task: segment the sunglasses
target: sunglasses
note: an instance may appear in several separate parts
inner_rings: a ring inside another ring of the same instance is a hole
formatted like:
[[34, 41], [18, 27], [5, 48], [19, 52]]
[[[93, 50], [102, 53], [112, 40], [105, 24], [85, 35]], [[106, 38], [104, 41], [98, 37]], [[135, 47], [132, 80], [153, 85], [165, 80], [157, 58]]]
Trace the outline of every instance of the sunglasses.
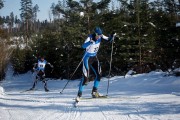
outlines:
[[97, 33], [95, 33], [95, 36], [102, 36]]

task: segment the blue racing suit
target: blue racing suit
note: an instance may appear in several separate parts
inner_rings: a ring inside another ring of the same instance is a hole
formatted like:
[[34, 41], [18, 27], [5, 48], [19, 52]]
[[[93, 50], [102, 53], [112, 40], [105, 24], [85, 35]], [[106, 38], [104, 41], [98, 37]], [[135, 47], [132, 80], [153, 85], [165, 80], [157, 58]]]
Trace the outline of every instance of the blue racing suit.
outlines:
[[83, 76], [80, 82], [78, 94], [79, 97], [83, 96], [82, 95], [82, 91], [84, 90], [84, 86], [89, 82], [90, 73], [90, 69], [95, 75], [94, 84], [93, 88], [96, 92], [97, 91], [97, 87], [98, 88], [101, 76], [101, 67], [99, 63], [99, 61], [97, 57], [97, 53], [99, 49], [102, 38], [106, 40], [109, 40], [109, 37], [106, 36], [102, 34], [103, 35], [100, 35], [98, 39], [94, 40], [94, 38], [93, 34], [92, 34], [87, 37], [89, 38], [87, 38], [82, 46], [82, 48], [84, 48], [86, 50], [83, 57]]
[[51, 67], [52, 69], [53, 67], [53, 65], [52, 65], [48, 62], [45, 60], [41, 61], [43, 60], [38, 60], [37, 64], [36, 62], [33, 68], [36, 72], [37, 72], [36, 77], [34, 81], [33, 85], [31, 89], [34, 89], [36, 85], [38, 80], [41, 80], [44, 84], [44, 88], [47, 92], [48, 91], [47, 86], [47, 82], [43, 79], [45, 79], [45, 68], [48, 63]]

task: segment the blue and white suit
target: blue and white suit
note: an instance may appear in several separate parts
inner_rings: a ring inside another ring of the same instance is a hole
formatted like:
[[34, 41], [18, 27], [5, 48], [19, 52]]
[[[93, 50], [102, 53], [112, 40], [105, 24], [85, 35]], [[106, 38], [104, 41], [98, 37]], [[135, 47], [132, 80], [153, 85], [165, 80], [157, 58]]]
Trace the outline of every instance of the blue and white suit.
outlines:
[[45, 79], [45, 68], [47, 64], [51, 66], [52, 69], [53, 67], [54, 66], [50, 64], [50, 63], [43, 59], [44, 60], [38, 60], [37, 64], [36, 62], [33, 68], [36, 72], [36, 77], [34, 81], [33, 85], [31, 89], [34, 89], [36, 85], [38, 80], [42, 80], [43, 84], [44, 82], [44, 87], [45, 91], [49, 91], [47, 88], [47, 82], [43, 79]]
[[86, 85], [89, 80], [90, 72], [91, 69], [95, 75], [94, 84], [93, 89], [97, 90], [97, 88], [98, 88], [101, 76], [101, 67], [99, 63], [99, 61], [97, 57], [97, 53], [99, 49], [102, 38], [106, 40], [109, 40], [109, 37], [106, 36], [102, 34], [102, 36], [101, 34], [97, 40], [93, 40], [95, 39], [93, 34], [89, 35], [82, 46], [82, 48], [84, 48], [86, 50], [83, 57], [83, 78], [81, 80], [79, 87], [78, 96], [80, 96], [81, 97], [83, 89], [84, 91], [84, 86]]

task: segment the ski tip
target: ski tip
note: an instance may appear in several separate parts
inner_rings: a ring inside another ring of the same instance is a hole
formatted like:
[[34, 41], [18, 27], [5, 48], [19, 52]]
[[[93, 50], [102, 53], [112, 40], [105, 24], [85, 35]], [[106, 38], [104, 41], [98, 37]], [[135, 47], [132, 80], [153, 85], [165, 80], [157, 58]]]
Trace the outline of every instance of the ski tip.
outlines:
[[78, 102], [75, 101], [73, 104], [74, 108], [77, 108], [78, 106]]
[[61, 91], [60, 94], [63, 94]]

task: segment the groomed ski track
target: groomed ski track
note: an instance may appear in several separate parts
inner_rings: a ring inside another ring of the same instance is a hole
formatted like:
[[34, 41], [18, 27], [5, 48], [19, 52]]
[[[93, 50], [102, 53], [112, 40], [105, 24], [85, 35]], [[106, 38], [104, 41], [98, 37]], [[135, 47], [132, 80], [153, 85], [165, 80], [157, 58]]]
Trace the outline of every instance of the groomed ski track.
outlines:
[[[4, 81], [0, 84], [5, 90], [4, 95], [0, 95], [0, 120], [180, 120], [180, 97], [176, 95], [170, 94], [173, 92], [180, 92], [180, 81], [178, 78], [166, 77], [163, 78], [161, 74], [157, 73], [145, 75], [141, 75], [133, 77], [125, 78], [119, 76], [111, 78], [110, 81], [109, 98], [105, 99], [84, 99], [80, 101], [77, 108], [73, 107], [74, 98], [76, 97], [79, 81], [79, 80], [71, 81], [67, 87], [61, 95], [60, 92], [66, 83], [66, 80], [52, 80], [48, 81], [48, 88], [51, 90], [48, 92], [44, 92], [43, 85], [40, 81], [38, 84], [35, 91], [21, 92], [32, 87], [32, 75], [29, 71], [29, 73], [23, 75], [15, 76], [14, 77], [10, 76]], [[107, 82], [107, 78], [103, 78], [100, 85], [99, 90], [101, 93], [106, 94]], [[93, 83], [89, 83], [86, 87], [82, 97], [90, 97], [91, 90]]]

